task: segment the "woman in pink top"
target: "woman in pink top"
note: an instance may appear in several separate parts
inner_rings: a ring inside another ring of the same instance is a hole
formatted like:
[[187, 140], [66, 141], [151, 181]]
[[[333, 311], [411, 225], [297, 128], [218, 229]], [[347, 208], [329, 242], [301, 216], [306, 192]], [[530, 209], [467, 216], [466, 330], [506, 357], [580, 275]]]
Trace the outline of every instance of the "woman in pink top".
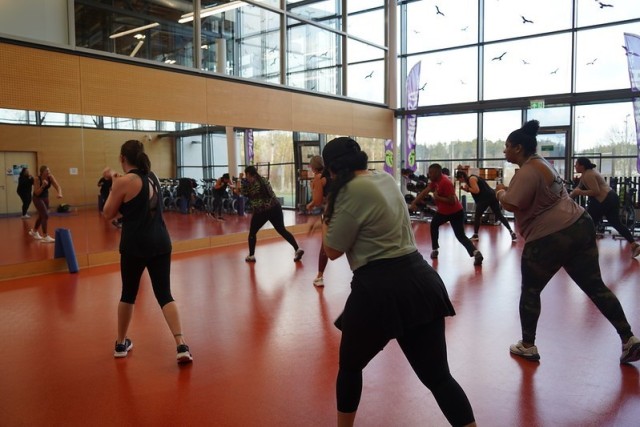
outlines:
[[609, 224], [623, 236], [631, 245], [632, 257], [637, 257], [640, 253], [640, 246], [635, 240], [629, 229], [622, 224], [619, 213], [620, 201], [618, 194], [606, 183], [604, 179], [595, 169], [595, 165], [587, 157], [580, 157], [576, 159], [575, 167], [575, 171], [581, 174], [580, 182], [578, 186], [571, 192], [570, 196], [574, 198], [578, 196], [588, 196], [588, 202], [587, 211], [596, 225], [600, 224], [603, 217], [606, 217]]
[[519, 232], [525, 239], [521, 260], [522, 283], [519, 309], [522, 334], [522, 339], [510, 347], [510, 353], [535, 362], [541, 358], [535, 343], [537, 326], [541, 311], [541, 292], [556, 273], [563, 268], [585, 293], [615, 328], [621, 339], [622, 345], [621, 364], [640, 360], [640, 339], [634, 336], [619, 300], [602, 281], [594, 225], [590, 216], [570, 198], [557, 171], [543, 158], [536, 153], [539, 122], [533, 119], [519, 129], [512, 132], [507, 138], [504, 151], [506, 160], [519, 166], [518, 173], [512, 178], [509, 188], [499, 185], [496, 195], [504, 208], [514, 213]]

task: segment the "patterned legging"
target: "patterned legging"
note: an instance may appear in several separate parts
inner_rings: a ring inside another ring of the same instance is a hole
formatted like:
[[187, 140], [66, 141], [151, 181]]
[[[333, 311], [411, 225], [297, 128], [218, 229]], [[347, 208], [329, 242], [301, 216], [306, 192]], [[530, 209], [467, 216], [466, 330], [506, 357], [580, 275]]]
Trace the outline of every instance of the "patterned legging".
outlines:
[[523, 250], [521, 263], [522, 283], [519, 308], [523, 342], [534, 344], [538, 320], [541, 312], [541, 303], [540, 294], [547, 284], [559, 269], [563, 268], [614, 327], [624, 343], [633, 335], [619, 300], [603, 282], [600, 271], [594, 224], [590, 216], [585, 212], [575, 223], [564, 229], [539, 239], [526, 243]]

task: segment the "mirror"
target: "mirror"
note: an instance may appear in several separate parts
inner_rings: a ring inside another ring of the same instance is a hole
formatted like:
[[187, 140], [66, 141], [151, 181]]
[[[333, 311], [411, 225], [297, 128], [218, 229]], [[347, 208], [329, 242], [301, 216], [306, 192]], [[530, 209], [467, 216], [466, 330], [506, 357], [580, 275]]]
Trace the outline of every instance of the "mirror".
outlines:
[[[62, 188], [64, 198], [57, 200], [55, 189], [50, 189], [49, 234], [54, 238], [55, 228], [65, 228], [71, 231], [76, 255], [93, 254], [118, 250], [120, 231], [100, 214], [98, 208], [99, 180], [103, 170], [107, 165], [119, 171], [118, 157], [121, 144], [129, 139], [139, 139], [145, 143], [145, 149], [151, 160], [153, 171], [161, 178], [176, 178], [176, 139], [166, 133], [126, 130], [110, 130], [73, 126], [36, 126], [12, 124], [0, 124], [0, 139], [3, 143], [2, 153], [31, 153], [36, 160], [35, 164], [10, 157], [4, 162], [12, 168], [5, 167], [6, 189], [6, 199], [12, 199], [12, 206], [7, 207], [9, 214], [0, 216], [0, 232], [11, 244], [0, 259], [0, 266], [52, 259], [56, 245], [35, 242], [26, 232], [34, 225], [37, 215], [33, 204], [29, 206], [30, 219], [20, 219], [20, 202], [16, 193], [17, 177], [13, 176], [13, 166], [28, 165], [32, 175], [36, 176], [39, 165], [48, 165]], [[225, 221], [216, 221], [204, 212], [183, 214], [174, 208], [166, 210], [165, 219], [174, 243], [186, 240], [194, 240], [247, 232], [249, 228], [250, 217], [229, 213], [225, 215]], [[285, 210], [285, 222], [287, 226], [296, 224], [296, 215], [294, 211]], [[222, 173], [224, 168], [219, 163], [210, 174], [216, 177]], [[57, 208], [61, 203], [70, 205], [70, 212], [57, 212]]]

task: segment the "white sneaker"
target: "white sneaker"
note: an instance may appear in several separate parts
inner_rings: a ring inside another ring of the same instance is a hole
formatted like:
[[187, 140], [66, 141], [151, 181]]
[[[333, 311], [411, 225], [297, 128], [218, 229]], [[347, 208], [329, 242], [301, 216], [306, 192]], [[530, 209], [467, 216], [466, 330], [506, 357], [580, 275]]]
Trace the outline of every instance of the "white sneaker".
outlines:
[[314, 286], [319, 287], [324, 287], [323, 277], [318, 277], [314, 279], [313, 284]]
[[46, 235], [39, 240], [43, 243], [54, 243], [55, 241], [55, 239], [47, 235]]
[[42, 238], [42, 236], [37, 232], [39, 231], [29, 230], [28, 234], [34, 238], [36, 240], [41, 240]]
[[628, 363], [640, 360], [640, 339], [634, 336], [632, 336], [627, 343], [622, 346], [622, 354], [620, 358], [620, 363]]
[[639, 256], [640, 254], [640, 245], [635, 245], [637, 246], [632, 247], [632, 258], [635, 258]]
[[510, 346], [510, 352], [515, 355], [517, 355], [525, 359], [534, 361], [538, 361], [540, 358], [537, 347], [534, 345], [530, 347], [525, 347], [520, 339], [517, 343]]
[[23, 219], [27, 219], [32, 217], [28, 214], [26, 214], [20, 217]]

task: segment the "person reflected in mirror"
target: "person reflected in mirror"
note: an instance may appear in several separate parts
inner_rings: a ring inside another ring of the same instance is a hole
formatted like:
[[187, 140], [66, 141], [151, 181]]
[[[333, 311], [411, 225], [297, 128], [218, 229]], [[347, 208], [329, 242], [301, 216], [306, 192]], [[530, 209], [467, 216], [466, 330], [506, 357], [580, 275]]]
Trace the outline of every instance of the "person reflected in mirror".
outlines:
[[603, 217], [606, 217], [608, 224], [612, 227], [626, 240], [631, 244], [631, 253], [634, 258], [640, 255], [640, 245], [635, 240], [630, 230], [622, 224], [620, 217], [620, 198], [614, 189], [609, 186], [600, 173], [596, 170], [596, 166], [587, 157], [577, 157], [574, 167], [576, 172], [581, 174], [579, 184], [570, 192], [570, 197], [575, 198], [579, 196], [588, 196], [587, 211], [597, 227], [602, 221]]
[[151, 170], [151, 164], [142, 144], [139, 140], [128, 140], [121, 147], [119, 158], [124, 175], [110, 170], [113, 182], [111, 192], [104, 206], [103, 213], [108, 220], [113, 219], [120, 213], [123, 217], [121, 238], [119, 246], [122, 283], [122, 291], [117, 311], [118, 315], [117, 335], [114, 353], [114, 358], [125, 358], [134, 345], [127, 334], [132, 317], [142, 275], [145, 269], [148, 271], [154, 294], [176, 344], [178, 365], [192, 362], [193, 358], [184, 338], [179, 311], [171, 292], [170, 275], [172, 244], [163, 217], [163, 207], [160, 184], [157, 177]]
[[102, 212], [105, 203], [108, 197], [111, 190], [112, 181], [110, 173], [111, 168], [108, 167], [103, 170], [102, 175], [99, 180], [97, 184], [99, 191], [99, 202], [98, 206], [99, 208], [99, 212]]
[[538, 120], [530, 120], [518, 129], [510, 133], [506, 140], [504, 152], [507, 161], [519, 166], [518, 171], [511, 180], [509, 187], [498, 185], [496, 195], [504, 208], [514, 213], [519, 234], [526, 240], [521, 257], [521, 292], [519, 306], [522, 339], [510, 346], [510, 353], [531, 361], [539, 361], [540, 355], [535, 343], [538, 322], [541, 312], [541, 293], [555, 274], [563, 268], [578, 286], [585, 293], [617, 331], [622, 343], [621, 364], [640, 360], [640, 339], [634, 336], [619, 300], [604, 283], [601, 275], [594, 223], [589, 214], [569, 196], [562, 178], [550, 163], [537, 153], [537, 136], [540, 126]]
[[256, 262], [255, 253], [258, 232], [268, 221], [272, 224], [274, 228], [295, 250], [294, 258], [294, 262], [300, 261], [304, 253], [299, 247], [295, 237], [285, 228], [282, 207], [269, 182], [262, 176], [258, 172], [255, 166], [249, 166], [245, 168], [246, 182], [242, 184], [241, 193], [248, 198], [252, 213], [248, 240], [249, 254], [245, 259], [246, 262]]
[[[39, 174], [34, 181], [33, 203], [37, 210], [38, 214], [34, 227], [29, 230], [29, 235], [43, 243], [54, 243], [55, 239], [48, 235], [48, 230], [49, 190], [52, 186], [57, 192], [57, 198], [63, 198], [62, 190], [55, 177], [51, 174], [50, 170], [46, 165], [42, 165], [39, 170]], [[39, 229], [42, 229], [42, 236], [39, 232]]]
[[228, 188], [233, 189], [234, 185], [230, 177], [229, 173], [225, 173], [219, 178], [216, 181], [213, 188], [213, 196], [214, 196], [212, 212], [211, 214], [213, 218], [220, 221], [224, 221], [223, 212], [224, 201], [229, 198]]
[[[330, 177], [328, 171], [324, 168], [324, 164], [322, 156], [317, 155], [310, 158], [309, 166], [314, 175], [313, 180], [311, 185], [312, 189], [312, 200], [305, 206], [308, 213], [317, 208], [324, 208], [326, 204], [326, 200], [330, 186]], [[318, 273], [312, 284], [317, 287], [324, 287], [324, 272], [328, 263], [328, 258], [321, 243], [318, 262]]]
[[21, 171], [18, 178], [17, 193], [20, 198], [22, 203], [21, 210], [22, 214], [20, 218], [25, 219], [31, 218], [28, 213], [28, 209], [31, 203], [32, 199], [32, 194], [34, 182], [34, 177], [30, 173], [28, 167], [24, 167]]
[[499, 203], [495, 195], [495, 190], [489, 186], [486, 180], [474, 174], [468, 175], [464, 170], [458, 170], [455, 175], [461, 185], [462, 190], [470, 192], [475, 202], [474, 225], [474, 231], [470, 240], [475, 241], [479, 240], [478, 234], [483, 216], [487, 209], [491, 209], [495, 218], [503, 224], [509, 232], [512, 240], [516, 240], [517, 237], [503, 213]]
[[341, 136], [328, 142], [322, 153], [325, 166], [331, 172], [332, 184], [322, 225], [324, 250], [331, 261], [345, 255], [353, 272], [350, 292], [342, 313], [334, 323], [342, 332], [339, 350], [339, 368], [336, 386], [338, 427], [353, 426], [361, 398], [363, 382], [362, 371], [369, 363], [394, 338], [419, 379], [431, 392], [449, 424], [456, 426], [476, 426], [473, 410], [463, 389], [450, 373], [448, 362], [445, 329], [445, 317], [456, 315], [445, 286], [439, 275], [424, 259], [418, 251], [404, 199], [395, 180], [389, 174], [372, 172], [367, 169], [368, 157], [355, 140]]

